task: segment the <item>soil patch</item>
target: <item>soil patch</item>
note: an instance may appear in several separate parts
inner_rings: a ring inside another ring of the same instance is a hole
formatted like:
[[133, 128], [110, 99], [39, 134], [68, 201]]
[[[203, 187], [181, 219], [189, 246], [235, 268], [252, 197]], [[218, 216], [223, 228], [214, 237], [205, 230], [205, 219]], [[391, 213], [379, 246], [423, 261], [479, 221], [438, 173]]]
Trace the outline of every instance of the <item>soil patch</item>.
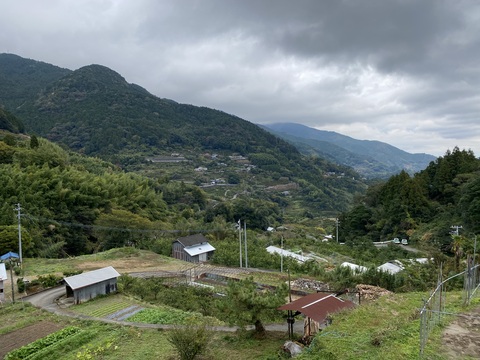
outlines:
[[22, 328], [10, 333], [2, 335], [0, 338], [0, 359], [3, 359], [6, 354], [11, 351], [15, 349], [19, 348], [32, 342], [38, 339], [46, 336], [63, 328], [64, 326], [60, 324], [55, 323], [46, 321], [43, 321], [38, 323]]
[[445, 352], [450, 360], [451, 359], [480, 358], [480, 307], [477, 308], [468, 313], [461, 314], [450, 324], [446, 328], [443, 334], [443, 341]]

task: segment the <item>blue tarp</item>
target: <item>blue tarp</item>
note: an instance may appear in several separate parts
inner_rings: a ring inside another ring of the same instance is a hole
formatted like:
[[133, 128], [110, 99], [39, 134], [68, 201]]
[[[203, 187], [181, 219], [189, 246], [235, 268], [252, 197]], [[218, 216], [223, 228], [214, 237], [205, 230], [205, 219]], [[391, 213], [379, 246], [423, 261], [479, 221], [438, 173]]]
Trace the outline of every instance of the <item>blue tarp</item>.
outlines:
[[17, 253], [11, 252], [9, 252], [5, 254], [1, 256], [0, 255], [0, 260], [5, 260], [13, 258], [19, 258], [19, 255]]

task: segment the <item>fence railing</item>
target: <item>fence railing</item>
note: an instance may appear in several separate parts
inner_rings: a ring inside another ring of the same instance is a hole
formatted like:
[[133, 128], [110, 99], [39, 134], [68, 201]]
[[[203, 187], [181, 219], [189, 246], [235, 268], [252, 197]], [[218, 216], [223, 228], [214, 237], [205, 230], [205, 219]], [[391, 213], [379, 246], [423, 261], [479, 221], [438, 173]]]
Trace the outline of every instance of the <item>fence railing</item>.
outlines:
[[443, 316], [446, 315], [445, 308], [447, 299], [446, 296], [446, 284], [463, 275], [464, 276], [463, 299], [463, 305], [469, 305], [471, 300], [475, 295], [480, 286], [480, 264], [474, 266], [470, 258], [467, 262], [467, 269], [460, 273], [454, 275], [442, 281], [442, 276], [440, 273], [438, 284], [435, 290], [433, 290], [429, 298], [424, 303], [420, 313], [420, 356], [422, 356], [430, 333], [442, 320]]

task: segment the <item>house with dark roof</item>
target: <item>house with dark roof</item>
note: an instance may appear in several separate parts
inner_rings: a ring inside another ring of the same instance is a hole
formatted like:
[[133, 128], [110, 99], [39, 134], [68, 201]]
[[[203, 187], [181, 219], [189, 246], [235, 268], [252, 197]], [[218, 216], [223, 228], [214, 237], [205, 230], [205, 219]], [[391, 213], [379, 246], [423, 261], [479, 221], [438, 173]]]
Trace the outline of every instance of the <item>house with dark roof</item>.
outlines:
[[173, 242], [172, 247], [172, 257], [180, 260], [197, 263], [204, 262], [208, 261], [214, 253], [215, 249], [212, 245], [209, 244], [207, 238], [201, 234], [196, 234], [188, 236], [179, 238]]
[[67, 297], [73, 297], [75, 305], [76, 304], [87, 301], [94, 298], [99, 295], [103, 295], [108, 294], [117, 290], [117, 278], [121, 275], [111, 266], [64, 278], [63, 282], [65, 282]]

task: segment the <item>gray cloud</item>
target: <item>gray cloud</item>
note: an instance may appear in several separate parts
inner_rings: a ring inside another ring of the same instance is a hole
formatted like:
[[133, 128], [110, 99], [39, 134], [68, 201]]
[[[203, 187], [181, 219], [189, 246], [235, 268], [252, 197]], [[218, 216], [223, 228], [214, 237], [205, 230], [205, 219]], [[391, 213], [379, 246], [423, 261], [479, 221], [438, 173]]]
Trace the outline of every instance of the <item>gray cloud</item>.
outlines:
[[122, 74], [128, 81], [139, 84], [158, 96], [181, 102], [216, 108], [257, 123], [280, 122], [297, 122], [320, 129], [333, 130], [356, 138], [384, 141], [410, 152], [424, 152], [441, 155], [455, 146], [480, 152], [479, 101], [480, 4], [472, 0], [453, 1], [443, 0], [372, 0], [300, 1], [278, 0], [186, 0], [178, 1], [156, 0], [86, 0], [79, 2], [19, 0], [3, 4], [0, 14], [0, 52], [8, 52], [73, 69], [93, 63], [105, 65]]

